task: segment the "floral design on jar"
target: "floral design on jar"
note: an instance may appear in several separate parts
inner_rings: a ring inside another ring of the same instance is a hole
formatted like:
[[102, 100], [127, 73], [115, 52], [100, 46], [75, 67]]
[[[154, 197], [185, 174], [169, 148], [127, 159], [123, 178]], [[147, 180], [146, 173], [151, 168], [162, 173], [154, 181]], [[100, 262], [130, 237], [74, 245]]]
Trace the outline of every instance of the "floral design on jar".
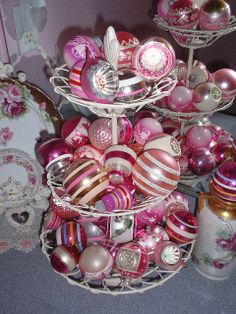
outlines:
[[11, 132], [9, 127], [4, 127], [6, 128], [1, 128], [0, 131], [0, 144], [6, 145], [13, 137], [13, 132]]

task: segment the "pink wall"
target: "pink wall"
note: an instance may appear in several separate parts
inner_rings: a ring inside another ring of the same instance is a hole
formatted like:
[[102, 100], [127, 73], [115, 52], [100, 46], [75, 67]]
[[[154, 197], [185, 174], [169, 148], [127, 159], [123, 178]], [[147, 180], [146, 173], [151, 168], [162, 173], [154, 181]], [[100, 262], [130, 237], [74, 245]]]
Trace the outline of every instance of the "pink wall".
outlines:
[[[161, 36], [169, 40], [173, 45], [176, 51], [177, 57], [187, 60], [187, 49], [182, 49], [178, 47], [169, 33], [158, 29], [152, 20], [156, 7], [157, 0], [78, 0], [46, 0], [48, 17], [46, 26], [42, 32], [38, 34], [38, 41], [43, 46], [50, 58], [58, 59], [65, 42], [75, 35], [84, 34], [92, 36], [104, 36], [107, 26], [112, 25], [117, 30], [125, 30], [130, 32], [137, 36], [140, 40], [155, 35]], [[55, 94], [51, 85], [45, 72], [45, 66], [43, 61], [36, 51], [27, 54], [23, 56], [19, 56], [16, 40], [16, 34], [12, 12], [12, 7], [19, 4], [19, 0], [1, 0], [1, 7], [7, 42], [10, 59], [14, 66], [15, 72], [20, 71], [24, 71], [27, 75], [29, 81], [36, 84], [49, 94], [56, 102], [60, 98]], [[221, 37], [213, 46], [197, 50], [194, 57], [206, 63], [210, 70], [225, 66], [230, 67], [236, 70], [236, 60], [235, 56], [236, 46], [236, 31], [229, 35]], [[231, 6], [232, 13], [236, 16], [236, 1], [227, 1]], [[58, 65], [62, 62], [63, 61], [58, 61]]]

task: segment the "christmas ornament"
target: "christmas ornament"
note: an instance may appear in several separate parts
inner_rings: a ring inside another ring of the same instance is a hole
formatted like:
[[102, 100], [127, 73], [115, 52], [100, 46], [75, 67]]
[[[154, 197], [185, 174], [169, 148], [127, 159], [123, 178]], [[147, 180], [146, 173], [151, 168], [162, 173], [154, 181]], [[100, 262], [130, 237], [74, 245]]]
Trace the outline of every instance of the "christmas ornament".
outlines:
[[95, 201], [101, 198], [106, 192], [109, 182], [106, 171], [99, 163], [94, 160], [90, 159], [80, 159], [73, 162], [67, 169], [64, 177], [63, 184], [66, 194], [70, 195], [71, 199], [77, 202], [82, 205], [95, 203]]
[[233, 70], [228, 68], [222, 68], [213, 73], [212, 76], [211, 81], [218, 86], [221, 91], [222, 95], [222, 100], [226, 100], [224, 101], [231, 100], [236, 94], [236, 71]]
[[135, 125], [140, 119], [147, 118], [154, 118], [155, 120], [159, 120], [160, 118], [159, 114], [157, 112], [148, 110], [141, 110], [137, 112], [134, 117], [133, 121], [133, 125]]
[[65, 44], [64, 48], [63, 53], [64, 60], [68, 68], [70, 68], [78, 61], [82, 60], [86, 60], [88, 52], [90, 54], [92, 58], [96, 58], [100, 56], [100, 51], [93, 39], [87, 36], [75, 36]]
[[144, 274], [147, 269], [149, 260], [148, 255], [148, 253], [144, 250], [140, 244], [131, 242], [129, 243], [123, 244], [118, 251], [116, 257], [116, 266], [117, 270], [121, 273], [122, 276], [129, 278], [140, 278]]
[[188, 211], [189, 209], [188, 205], [188, 201], [186, 197], [181, 192], [173, 191], [164, 201], [166, 209], [167, 215], [173, 212], [178, 212], [176, 211], [184, 210]]
[[139, 120], [138, 120], [134, 126], [133, 131], [133, 136], [135, 141], [139, 144], [144, 145], [148, 140], [148, 139], [157, 134], [162, 133], [163, 133], [163, 130], [161, 125], [160, 122], [153, 118], [143, 118]]
[[68, 146], [70, 146], [74, 148], [77, 148], [87, 143], [88, 141], [88, 131], [91, 124], [89, 120], [86, 118], [81, 116], [77, 116], [75, 117], [69, 118], [63, 125], [61, 130], [61, 134], [62, 138]]
[[186, 134], [186, 138], [187, 144], [191, 149], [196, 148], [205, 147], [206, 149], [209, 145], [212, 139], [212, 135], [208, 128], [204, 126], [194, 126], [190, 128], [189, 128]]
[[184, 86], [176, 86], [171, 92], [167, 99], [168, 100], [168, 104], [171, 109], [172, 110], [178, 112], [189, 112], [191, 111], [192, 99], [192, 91], [186, 87]]
[[75, 247], [67, 247], [63, 245], [60, 245], [53, 249], [53, 250], [50, 256], [50, 263], [54, 270], [60, 273], [68, 273], [74, 270], [77, 266], [79, 257], [79, 253]]
[[151, 226], [151, 227], [155, 225], [159, 222], [163, 222], [162, 221], [166, 214], [166, 206], [164, 201], [162, 202], [157, 203], [159, 204], [154, 205], [147, 209], [142, 211], [139, 213], [135, 214], [136, 222], [137, 220], [137, 225], [141, 227], [142, 228], [147, 225], [147, 226]]
[[103, 240], [105, 238], [105, 234], [103, 230], [97, 225], [94, 223], [88, 221], [86, 222], [81, 222], [81, 226], [82, 226], [86, 234], [87, 238], [87, 245], [89, 245], [95, 242], [99, 242]]
[[88, 99], [88, 97], [85, 93], [81, 85], [81, 76], [82, 70], [84, 66], [85, 62], [85, 60], [82, 60], [77, 62], [71, 67], [69, 75], [69, 83], [71, 90], [72, 93], [83, 99]]
[[160, 37], [155, 37], [146, 40], [139, 45], [135, 48], [132, 56], [132, 60], [133, 68], [137, 70], [140, 75], [147, 79], [152, 80], [159, 80], [170, 73], [173, 69], [175, 65], [175, 54], [173, 48], [169, 42]]
[[166, 232], [168, 233], [169, 237], [178, 243], [187, 243], [194, 240], [196, 238], [198, 231], [198, 222], [196, 218], [191, 212], [184, 210], [174, 212], [170, 213], [167, 217], [165, 228]]
[[82, 251], [79, 261], [79, 268], [81, 271], [83, 275], [86, 280], [102, 280], [107, 277], [110, 273], [112, 269], [113, 263], [113, 259], [110, 253], [106, 248], [99, 244], [93, 244]]
[[211, 31], [223, 29], [229, 22], [231, 14], [230, 6], [229, 5], [226, 1], [220, 0], [208, 0], [203, 3], [200, 8], [199, 19], [199, 25], [200, 29], [205, 30], [209, 30]]
[[55, 231], [63, 222], [64, 220], [53, 211], [51, 210], [44, 216], [43, 227], [46, 230], [51, 230]]
[[138, 157], [133, 167], [133, 172], [132, 177], [135, 184], [137, 188], [137, 190], [141, 191], [144, 195], [159, 196], [165, 197], [173, 190], [175, 189], [180, 177], [180, 171], [178, 163], [175, 160], [170, 154], [162, 150], [158, 149], [151, 149], [146, 151]]
[[179, 167], [180, 165], [180, 171], [181, 175], [185, 175], [189, 172], [188, 165], [188, 157], [184, 155], [182, 155], [178, 157]]
[[216, 163], [220, 163], [227, 160], [227, 159], [231, 157], [231, 146], [227, 143], [223, 143], [223, 142], [221, 143], [217, 143], [211, 148], [211, 152], [215, 159]]
[[196, 148], [190, 153], [189, 160], [189, 169], [195, 174], [201, 176], [201, 175], [205, 175], [209, 173], [214, 169], [215, 165], [215, 161], [214, 157], [208, 149], [204, 147], [199, 147], [201, 148]]
[[125, 102], [130, 102], [139, 100], [145, 97], [151, 90], [151, 86], [149, 82], [145, 80], [142, 76], [138, 74], [135, 70], [125, 68], [118, 71], [119, 84], [119, 88], [115, 98], [116, 101]]
[[183, 264], [182, 259], [182, 253], [180, 249], [174, 242], [170, 241], [164, 241], [162, 242], [157, 244], [155, 248], [154, 257], [154, 261], [156, 265], [166, 270], [171, 271], [175, 271]]
[[126, 215], [124, 216], [116, 216], [118, 217], [113, 216], [110, 218], [109, 231], [109, 238], [116, 243], [126, 243], [132, 241], [134, 236], [134, 219], [133, 215]]
[[187, 77], [187, 64], [183, 61], [178, 59], [176, 60], [175, 69], [177, 73], [177, 79], [179, 83], [183, 82], [184, 84], [183, 84], [184, 86], [186, 81]]
[[62, 224], [56, 231], [56, 239], [57, 245], [64, 245], [68, 247], [71, 247], [76, 245], [77, 248], [80, 252], [86, 247], [87, 243], [87, 237], [86, 233], [84, 229], [79, 222], [73, 221], [67, 221]]
[[192, 102], [193, 107], [199, 111], [204, 112], [209, 112], [214, 110], [218, 107], [220, 103], [222, 98], [221, 93], [221, 91], [217, 85], [213, 83], [209, 82], [206, 82], [198, 84], [195, 88], [194, 87]]
[[111, 26], [109, 26], [106, 31], [103, 42], [103, 47], [106, 61], [107, 61], [113, 66], [114, 70], [117, 70], [118, 66], [118, 62], [120, 51], [120, 45], [115, 32], [114, 28]]
[[130, 121], [127, 117], [120, 117], [117, 119], [118, 137], [118, 143], [121, 144], [128, 144], [132, 141], [133, 131], [132, 123]]
[[170, 8], [170, 5], [176, 1], [177, 0], [159, 0], [157, 4], [157, 13], [163, 20], [168, 21], [168, 12]]
[[195, 88], [198, 84], [203, 83], [209, 81], [210, 77], [210, 75], [205, 65], [201, 62], [197, 60], [196, 59], [193, 63], [190, 74], [189, 79], [189, 87], [191, 88]]
[[88, 158], [89, 159], [93, 159], [97, 161], [102, 165], [104, 165], [104, 154], [103, 150], [101, 150], [90, 144], [86, 144], [77, 148], [74, 152], [73, 157], [73, 161], [80, 159]]
[[119, 85], [119, 81], [118, 76], [116, 72], [112, 66], [106, 61], [102, 59], [93, 59], [89, 58], [83, 68], [81, 75], [81, 85], [84, 91], [90, 100], [97, 102], [105, 103], [109, 103], [113, 101], [116, 94], [118, 90]]
[[99, 149], [104, 150], [109, 147], [112, 143], [112, 128], [111, 119], [107, 118], [100, 118], [94, 121], [93, 121], [90, 127], [89, 132], [89, 139], [92, 145], [98, 148]]
[[130, 148], [128, 146], [122, 145], [113, 145], [108, 148], [104, 151], [105, 161], [104, 165], [108, 175], [109, 179], [112, 184], [116, 185], [121, 183], [124, 181], [123, 177], [128, 177], [132, 172], [132, 167], [136, 160], [137, 156], [135, 152]]
[[161, 149], [167, 152], [174, 157], [176, 156], [180, 156], [181, 154], [181, 150], [179, 142], [177, 141], [175, 137], [168, 134], [161, 133], [163, 134], [158, 134], [153, 136], [149, 139], [148, 140], [144, 146], [144, 152], [145, 150], [154, 149]]

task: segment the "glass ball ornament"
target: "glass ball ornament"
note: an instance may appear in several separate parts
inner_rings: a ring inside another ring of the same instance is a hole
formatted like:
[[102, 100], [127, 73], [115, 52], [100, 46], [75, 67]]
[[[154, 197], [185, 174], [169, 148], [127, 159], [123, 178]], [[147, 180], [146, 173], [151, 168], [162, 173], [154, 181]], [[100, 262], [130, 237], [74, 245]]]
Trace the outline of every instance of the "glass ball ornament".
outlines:
[[179, 167], [180, 165], [180, 171], [181, 175], [185, 175], [188, 174], [189, 170], [188, 165], [189, 161], [188, 163], [188, 157], [184, 155], [180, 155], [182, 156], [178, 157]]
[[108, 249], [99, 244], [91, 244], [91, 245], [84, 249], [80, 256], [79, 263], [79, 268], [83, 275], [86, 280], [102, 280], [107, 277], [110, 273], [112, 269], [113, 263], [113, 259]]
[[151, 137], [160, 133], [163, 133], [163, 130], [160, 122], [157, 120], [156, 119], [147, 117], [148, 118], [143, 118], [137, 121], [133, 129], [133, 137], [135, 141], [139, 144], [144, 145]]
[[144, 248], [139, 244], [134, 242], [128, 242], [130, 243], [123, 244], [119, 249], [116, 255], [116, 261], [115, 259], [116, 268], [121, 274], [123, 277], [130, 278], [139, 278], [143, 276], [148, 267], [149, 259], [148, 254]]
[[87, 238], [87, 245], [89, 245], [95, 242], [99, 242], [105, 239], [105, 234], [103, 230], [95, 223], [88, 221], [84, 222], [81, 222], [81, 226], [82, 226], [86, 234]]
[[177, 244], [171, 241], [164, 241], [159, 243], [158, 243], [156, 247], [155, 248], [154, 257], [154, 261], [156, 265], [166, 270], [170, 271], [174, 271], [178, 269], [183, 263], [182, 258], [182, 253], [180, 249]]
[[211, 152], [206, 148], [204, 147], [199, 147], [201, 148], [196, 148], [190, 153], [189, 160], [189, 170], [195, 174], [199, 176], [209, 174], [215, 167], [215, 159]]
[[200, 8], [199, 17], [199, 25], [200, 29], [205, 30], [213, 31], [222, 29], [226, 27], [226, 26], [229, 22], [231, 14], [230, 6], [229, 5], [226, 1], [222, 0], [208, 0], [203, 3]]
[[57, 247], [53, 249], [52, 253], [50, 255], [50, 263], [53, 269], [58, 272], [64, 274], [72, 272], [77, 266], [79, 258], [79, 254], [77, 249], [75, 248], [77, 247], [69, 247], [62, 245], [58, 245]]
[[222, 68], [213, 73], [212, 76], [211, 81], [218, 86], [221, 91], [222, 95], [222, 100], [227, 101], [227, 100], [231, 100], [236, 94], [236, 71], [235, 71], [232, 69], [226, 68]]
[[192, 90], [184, 86], [176, 86], [171, 92], [167, 99], [168, 99], [168, 105], [170, 108], [172, 110], [176, 112], [189, 112], [191, 111], [192, 99]]
[[178, 243], [187, 243], [192, 241], [196, 238], [198, 233], [199, 227], [198, 221], [194, 214], [188, 211], [184, 210], [180, 210], [180, 211], [173, 212], [168, 215], [166, 222], [165, 229], [171, 240]]
[[198, 84], [203, 83], [209, 81], [210, 77], [210, 74], [205, 65], [201, 62], [197, 60], [196, 59], [193, 63], [190, 74], [189, 79], [189, 87], [191, 88], [195, 88]]
[[88, 136], [89, 134], [89, 139], [91, 144], [99, 149], [104, 150], [109, 147], [112, 143], [112, 126], [111, 119], [107, 118], [100, 118], [94, 121], [93, 121], [89, 129]]
[[139, 213], [135, 214], [135, 218], [138, 226], [141, 228], [145, 227], [143, 226], [148, 226], [152, 227], [156, 225], [157, 223], [162, 222], [165, 216], [167, 211], [166, 209], [166, 205], [164, 201], [162, 201], [155, 205], [151, 206], [147, 209], [142, 211]]
[[51, 230], [55, 231], [64, 221], [61, 217], [57, 215], [54, 211], [50, 210], [49, 210], [44, 217], [43, 224], [43, 228], [46, 230]]
[[203, 147], [208, 148], [209, 145], [212, 139], [212, 135], [208, 128], [204, 126], [193, 126], [188, 129], [186, 135], [186, 142], [189, 148], [191, 149], [195, 148], [199, 148]]
[[186, 197], [183, 193], [177, 191], [173, 191], [164, 201], [166, 207], [166, 211], [167, 215], [168, 215], [173, 212], [175, 212], [180, 210], [184, 210], [189, 211], [188, 199]]
[[167, 152], [174, 157], [182, 155], [181, 154], [181, 150], [180, 145], [176, 138], [173, 136], [168, 134], [162, 133], [163, 134], [158, 134], [153, 136], [145, 143], [144, 147], [144, 151], [150, 149], [161, 149]]
[[159, 0], [157, 3], [157, 13], [163, 20], [168, 21], [168, 12], [170, 8], [170, 5], [176, 1], [177, 0]]
[[74, 151], [73, 156], [73, 161], [80, 159], [84, 159], [88, 158], [89, 159], [93, 159], [97, 161], [102, 165], [104, 165], [104, 151], [100, 149], [99, 149], [91, 144], [87, 144], [79, 147]]
[[132, 142], [133, 134], [133, 127], [131, 121], [126, 117], [118, 117], [117, 121], [118, 141], [119, 144], [124, 144], [126, 145]]
[[217, 164], [218, 164], [225, 161], [231, 157], [232, 157], [231, 149], [231, 145], [227, 143], [221, 142], [223, 143], [217, 143], [211, 148], [211, 152], [214, 157]]
[[220, 88], [215, 84], [211, 82], [204, 82], [199, 84], [194, 88], [193, 92], [192, 105], [197, 111], [204, 112], [209, 112], [214, 110], [218, 107], [221, 102], [222, 98], [222, 94]]
[[184, 82], [185, 84], [187, 77], [187, 64], [183, 61], [179, 59], [176, 60], [175, 68], [177, 72], [177, 78], [178, 82]]
[[71, 66], [69, 74], [69, 83], [71, 91], [71, 93], [83, 99], [87, 100], [88, 98], [88, 97], [85, 93], [81, 85], [81, 76], [82, 70], [86, 61], [87, 60], [83, 59]]

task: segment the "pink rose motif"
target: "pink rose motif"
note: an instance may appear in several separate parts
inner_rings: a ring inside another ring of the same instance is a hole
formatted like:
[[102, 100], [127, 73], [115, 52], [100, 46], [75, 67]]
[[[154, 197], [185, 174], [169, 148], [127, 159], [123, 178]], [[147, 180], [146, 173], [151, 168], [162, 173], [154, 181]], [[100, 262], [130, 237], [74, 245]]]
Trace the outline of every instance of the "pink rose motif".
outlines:
[[1, 105], [4, 104], [5, 100], [8, 96], [7, 92], [3, 89], [0, 89], [0, 103]]
[[31, 176], [29, 177], [30, 183], [34, 186], [36, 184], [36, 180], [35, 176]]
[[4, 127], [6, 128], [2, 128], [0, 131], [0, 143], [6, 144], [8, 142], [13, 138], [13, 132], [10, 131], [9, 127]]
[[14, 156], [12, 155], [8, 155], [5, 157], [5, 161], [8, 163], [15, 161], [14, 160]]
[[5, 103], [3, 106], [3, 113], [8, 116], [11, 117], [16, 117], [24, 113], [26, 109], [24, 103], [22, 102], [13, 102], [11, 103]]
[[225, 268], [223, 267], [225, 266], [224, 263], [222, 261], [215, 259], [217, 260], [214, 260], [212, 264], [213, 264], [213, 266], [219, 269]]
[[33, 167], [30, 165], [29, 164], [26, 168], [27, 172], [33, 172]]
[[18, 102], [22, 101], [22, 90], [18, 85], [14, 84], [9, 84], [8, 87], [8, 96], [14, 101]]

